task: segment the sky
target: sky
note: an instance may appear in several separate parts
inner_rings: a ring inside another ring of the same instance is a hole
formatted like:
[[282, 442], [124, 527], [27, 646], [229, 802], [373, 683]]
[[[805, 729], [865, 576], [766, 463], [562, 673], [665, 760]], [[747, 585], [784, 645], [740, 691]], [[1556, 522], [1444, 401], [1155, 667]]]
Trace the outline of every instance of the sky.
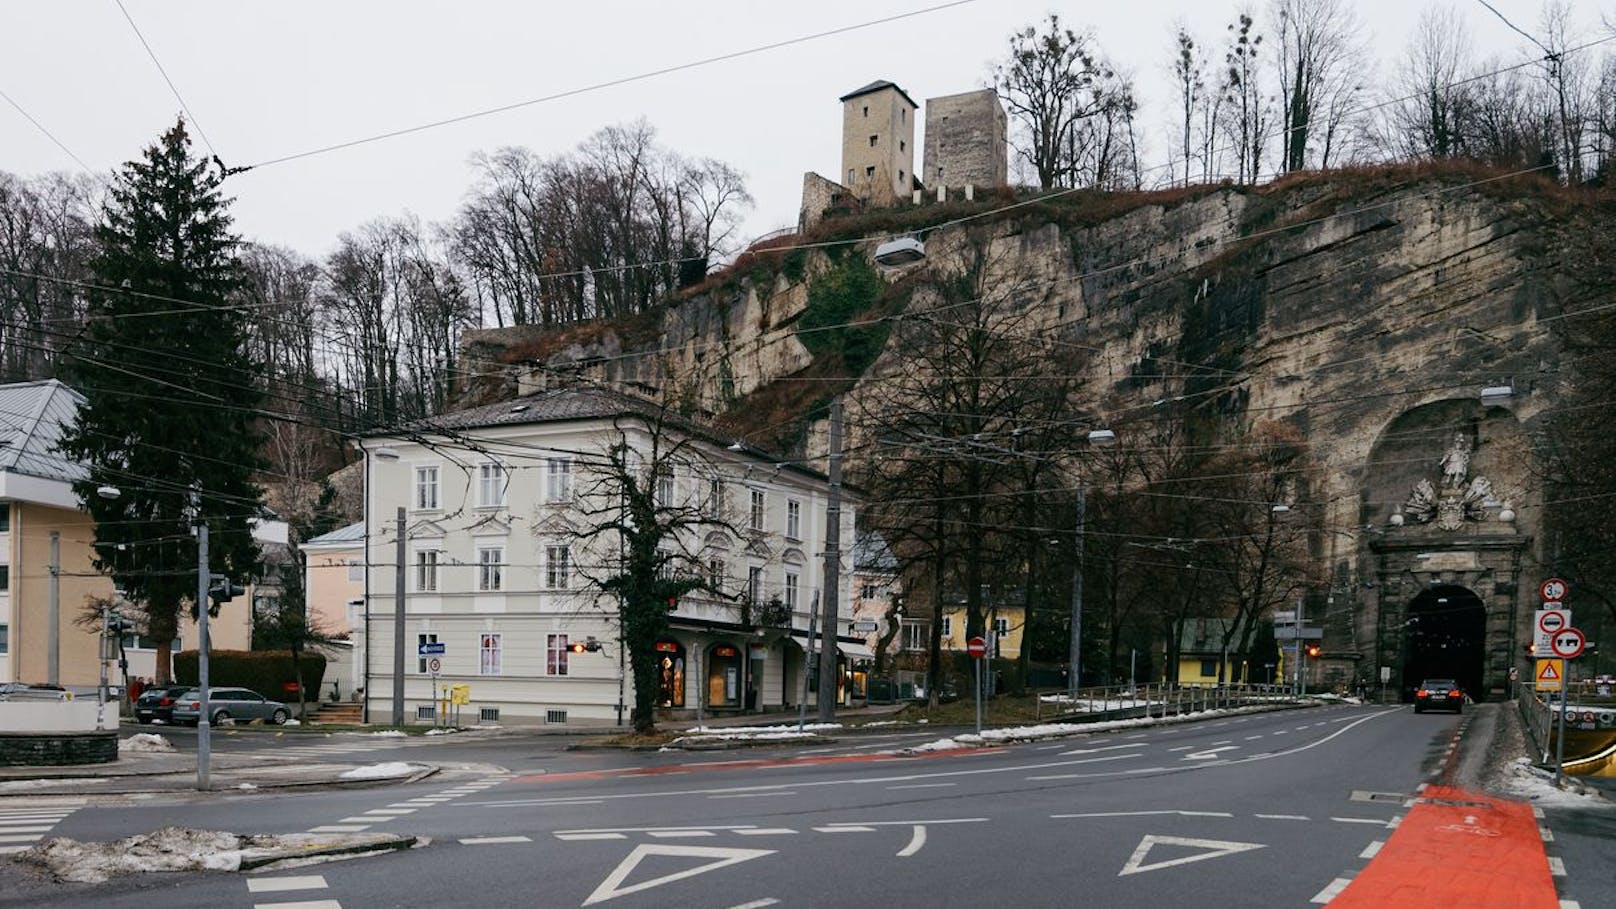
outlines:
[[[688, 156], [721, 158], [745, 171], [755, 203], [742, 232], [753, 237], [795, 222], [804, 171], [839, 171], [840, 95], [875, 79], [895, 80], [916, 100], [984, 87], [1012, 32], [1056, 12], [1071, 26], [1090, 29], [1102, 52], [1137, 79], [1148, 161], [1160, 161], [1169, 121], [1167, 72], [1175, 24], [1183, 23], [1206, 44], [1219, 44], [1240, 0], [1130, 0], [1126, 3], [1036, 0], [977, 0], [871, 27], [583, 93], [436, 129], [278, 163], [263, 163], [282, 156], [936, 6], [948, 0], [817, 0], [807, 3], [754, 0], [547, 0], [462, 0], [453, 4], [392, 0], [238, 0], [59, 0], [10, 0], [0, 5], [0, 89], [93, 170], [104, 173], [134, 156], [173, 122], [181, 107], [123, 14], [132, 18], [218, 155], [230, 166], [262, 165], [227, 180], [238, 230], [246, 237], [322, 257], [342, 233], [378, 216], [412, 213], [430, 222], [452, 218], [473, 178], [471, 155], [517, 144], [548, 155], [566, 151], [603, 126], [646, 118], [666, 146]], [[0, 170], [22, 175], [81, 168], [13, 108], [0, 99]], [[1359, 11], [1383, 60], [1400, 52], [1427, 0], [1346, 0]], [[1477, 57], [1526, 58], [1528, 43], [1475, 0], [1448, 0], [1466, 18]], [[1491, 0], [1513, 22], [1531, 31], [1539, 18], [1539, 0]], [[1585, 34], [1595, 34], [1602, 13], [1616, 20], [1616, 1], [1574, 0]]]

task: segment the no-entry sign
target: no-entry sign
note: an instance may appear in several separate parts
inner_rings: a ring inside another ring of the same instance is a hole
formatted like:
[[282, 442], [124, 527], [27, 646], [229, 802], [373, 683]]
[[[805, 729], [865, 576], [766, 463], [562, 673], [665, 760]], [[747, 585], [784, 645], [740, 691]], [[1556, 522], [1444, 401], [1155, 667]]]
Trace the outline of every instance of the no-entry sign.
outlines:
[[985, 640], [980, 636], [970, 638], [967, 643], [967, 652], [970, 657], [978, 659], [983, 657], [986, 652]]

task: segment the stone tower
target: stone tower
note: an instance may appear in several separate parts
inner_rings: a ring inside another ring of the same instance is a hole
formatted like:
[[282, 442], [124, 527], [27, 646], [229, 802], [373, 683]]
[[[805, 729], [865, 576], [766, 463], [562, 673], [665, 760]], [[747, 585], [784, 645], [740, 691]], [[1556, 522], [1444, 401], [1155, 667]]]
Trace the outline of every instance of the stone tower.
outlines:
[[933, 98], [926, 100], [925, 147], [923, 181], [928, 188], [972, 186], [983, 187], [1001, 187], [1008, 183], [1007, 114], [992, 88], [975, 91]]
[[841, 97], [844, 108], [841, 181], [854, 195], [872, 205], [888, 205], [909, 197], [914, 181], [914, 136], [917, 105], [897, 84], [879, 79]]

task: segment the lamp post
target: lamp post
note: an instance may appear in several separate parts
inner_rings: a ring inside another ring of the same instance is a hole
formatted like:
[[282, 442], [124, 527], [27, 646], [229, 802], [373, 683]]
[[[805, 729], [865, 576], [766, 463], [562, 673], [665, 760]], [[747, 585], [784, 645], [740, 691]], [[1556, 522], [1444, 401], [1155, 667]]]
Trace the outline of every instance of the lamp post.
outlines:
[[[98, 656], [99, 674], [97, 713], [97, 730], [105, 730], [105, 710], [108, 699], [108, 667], [109, 634], [111, 623], [111, 604], [103, 602], [100, 649]], [[115, 500], [121, 496], [121, 490], [114, 486], [102, 485], [96, 491], [99, 497], [109, 500]]]
[[[371, 699], [370, 670], [370, 589], [372, 501], [374, 493], [371, 481], [371, 460], [391, 463], [400, 460], [397, 450], [387, 447], [365, 450], [361, 442], [360, 447], [365, 457], [364, 502], [365, 544], [364, 568], [365, 630], [364, 706], [363, 717], [365, 722], [369, 723], [369, 703]], [[392, 719], [394, 725], [402, 725], [403, 701], [404, 633], [403, 587], [404, 579], [404, 507], [399, 507], [397, 515], [397, 553], [395, 571], [393, 642], [393, 702]]]
[[[1083, 579], [1085, 568], [1085, 555], [1086, 487], [1080, 479], [1077, 489], [1075, 531], [1076, 549], [1072, 588], [1072, 610], [1069, 649], [1069, 696], [1071, 705], [1075, 707], [1080, 687], [1082, 632]], [[1116, 443], [1116, 434], [1112, 429], [1099, 428], [1090, 431], [1086, 436], [1090, 447], [1107, 447]]]

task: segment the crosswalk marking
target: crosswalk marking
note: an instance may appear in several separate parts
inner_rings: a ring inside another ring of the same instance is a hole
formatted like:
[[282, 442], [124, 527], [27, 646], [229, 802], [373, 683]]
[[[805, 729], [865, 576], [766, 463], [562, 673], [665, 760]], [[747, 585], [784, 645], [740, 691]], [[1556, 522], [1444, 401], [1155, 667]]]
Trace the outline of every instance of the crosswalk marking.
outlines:
[[367, 829], [368, 825], [362, 824], [337, 824], [333, 825], [325, 825], [311, 828], [309, 832], [314, 833], [348, 833], [361, 832]]
[[265, 903], [254, 903], [254, 909], [342, 909], [341, 904], [335, 900], [318, 900], [312, 901]]
[[8, 801], [4, 807], [0, 807], [0, 854], [9, 855], [27, 850], [44, 838], [60, 823], [84, 805], [84, 799], [40, 798]]
[[248, 888], [250, 893], [292, 891], [297, 890], [326, 889], [327, 884], [323, 876], [313, 875], [311, 876], [297, 876], [254, 878], [248, 879]]

